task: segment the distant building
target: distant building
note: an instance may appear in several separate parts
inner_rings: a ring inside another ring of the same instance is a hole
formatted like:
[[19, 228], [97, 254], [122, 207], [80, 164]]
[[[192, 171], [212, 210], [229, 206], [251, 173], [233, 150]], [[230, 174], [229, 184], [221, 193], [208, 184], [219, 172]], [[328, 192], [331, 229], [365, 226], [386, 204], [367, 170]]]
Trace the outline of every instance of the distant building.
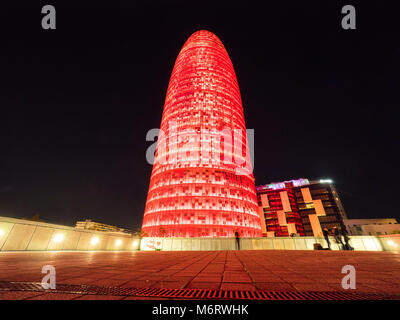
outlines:
[[264, 235], [271, 236], [289, 236], [294, 234], [304, 236], [304, 230], [294, 194], [293, 182], [282, 182], [284, 183], [272, 184], [256, 187], [259, 209], [259, 213], [261, 217], [264, 216], [265, 220], [261, 222]]
[[264, 213], [265, 223], [263, 226], [263, 234], [270, 236], [288, 236], [293, 235], [318, 236], [322, 236], [322, 228], [330, 229], [335, 226], [341, 229], [345, 227], [343, 221], [347, 217], [339, 197], [332, 180], [328, 179], [313, 181], [302, 178], [300, 179], [272, 183], [256, 187], [260, 214]]
[[391, 234], [400, 233], [400, 225], [395, 218], [388, 218], [384, 219], [347, 219], [343, 221], [350, 236], [351, 235], [387, 235]]
[[84, 221], [80, 221], [76, 222], [76, 224], [75, 228], [80, 229], [94, 230], [98, 231], [109, 232], [119, 232], [132, 234], [133, 232], [130, 230], [110, 225], [92, 221], [92, 220], [87, 219]]

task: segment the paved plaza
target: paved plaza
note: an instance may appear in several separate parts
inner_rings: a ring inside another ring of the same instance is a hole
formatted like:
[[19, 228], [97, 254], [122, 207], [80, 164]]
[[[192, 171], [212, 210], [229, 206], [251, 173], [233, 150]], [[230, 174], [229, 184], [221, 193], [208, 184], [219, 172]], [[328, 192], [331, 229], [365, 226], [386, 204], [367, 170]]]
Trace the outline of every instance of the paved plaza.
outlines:
[[[0, 281], [17, 282], [40, 282], [44, 276], [41, 272], [43, 265], [53, 265], [56, 269], [56, 280], [58, 284], [79, 284], [112, 287], [191, 288], [233, 290], [311, 291], [343, 291], [341, 281], [344, 276], [341, 272], [343, 265], [353, 265], [356, 270], [356, 293], [400, 294], [400, 252], [307, 251], [255, 250], [251, 251], [176, 251], [99, 252], [0, 252]], [[129, 299], [130, 297], [39, 292], [9, 291], [0, 291], [0, 299]]]

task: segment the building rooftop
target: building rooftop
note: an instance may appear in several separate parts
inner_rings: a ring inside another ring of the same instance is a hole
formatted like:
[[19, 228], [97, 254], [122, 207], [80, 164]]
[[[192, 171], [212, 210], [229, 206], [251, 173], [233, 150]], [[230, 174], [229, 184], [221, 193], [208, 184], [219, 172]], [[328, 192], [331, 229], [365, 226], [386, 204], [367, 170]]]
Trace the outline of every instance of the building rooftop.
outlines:
[[322, 183], [332, 183], [334, 182], [330, 179], [311, 180], [311, 181], [305, 178], [298, 178], [300, 179], [296, 179], [279, 182], [273, 182], [263, 185], [256, 186], [256, 191], [267, 189], [275, 189], [273, 190], [281, 189], [285, 188], [285, 184], [289, 183], [293, 183], [294, 188], [295, 187], [299, 187], [305, 185], [315, 184]]

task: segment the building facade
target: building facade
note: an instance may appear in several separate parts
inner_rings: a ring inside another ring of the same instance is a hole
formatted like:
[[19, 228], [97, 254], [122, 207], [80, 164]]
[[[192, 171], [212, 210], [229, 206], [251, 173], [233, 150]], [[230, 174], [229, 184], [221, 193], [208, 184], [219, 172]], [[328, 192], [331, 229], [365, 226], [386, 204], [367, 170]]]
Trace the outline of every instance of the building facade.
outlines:
[[293, 188], [293, 183], [287, 182], [282, 185], [277, 189], [268, 187], [264, 189], [264, 188], [257, 187], [259, 211], [261, 217], [265, 217], [265, 224], [262, 223], [263, 229], [263, 233], [269, 236], [284, 236], [297, 235], [304, 236], [304, 230], [302, 224], [300, 215], [297, 206]]
[[345, 219], [344, 223], [349, 234], [350, 235], [374, 235], [376, 236], [381, 235], [400, 234], [400, 225], [395, 218], [388, 218], [386, 219]]
[[263, 224], [263, 234], [270, 236], [288, 236], [293, 235], [318, 236], [322, 236], [322, 228], [330, 229], [336, 227], [342, 229], [346, 228], [342, 220], [347, 218], [342, 204], [333, 182], [328, 179], [324, 180], [312, 181], [305, 178], [256, 186], [260, 216], [264, 215], [265, 225]]
[[75, 228], [80, 229], [92, 230], [99, 231], [108, 232], [127, 233], [131, 234], [134, 233], [130, 230], [110, 225], [97, 222], [87, 219], [84, 221], [77, 221], [76, 224]]
[[260, 217], [258, 213], [257, 200], [246, 132], [245, 122], [239, 88], [234, 69], [228, 54], [219, 38], [210, 32], [202, 30], [191, 35], [182, 48], [176, 60], [168, 86], [157, 144], [142, 226], [142, 232], [152, 237], [233, 237], [237, 231], [241, 237], [261, 237]]

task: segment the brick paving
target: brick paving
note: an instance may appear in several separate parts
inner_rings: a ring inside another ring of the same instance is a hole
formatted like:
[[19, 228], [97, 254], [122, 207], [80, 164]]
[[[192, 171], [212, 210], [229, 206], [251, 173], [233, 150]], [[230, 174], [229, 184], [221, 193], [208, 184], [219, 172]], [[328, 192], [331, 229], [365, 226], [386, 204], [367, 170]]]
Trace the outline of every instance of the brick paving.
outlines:
[[[341, 286], [341, 281], [344, 276], [341, 272], [343, 265], [353, 265], [356, 269], [356, 292], [367, 293], [400, 294], [400, 252], [304, 251], [286, 251], [274, 250], [242, 251], [227, 251], [121, 252], [6, 252], [0, 253], [0, 281], [19, 281], [40, 282], [43, 276], [41, 272], [43, 265], [52, 265], [56, 267], [56, 279], [59, 284], [88, 284], [102, 286], [169, 288], [190, 288], [240, 290], [310, 291], [333, 291], [344, 290]], [[58, 293], [24, 292], [0, 292], [0, 300], [12, 299], [61, 299], [66, 300], [89, 299], [100, 299], [105, 297], [86, 295]], [[110, 296], [109, 299], [126, 299], [127, 297]]]

